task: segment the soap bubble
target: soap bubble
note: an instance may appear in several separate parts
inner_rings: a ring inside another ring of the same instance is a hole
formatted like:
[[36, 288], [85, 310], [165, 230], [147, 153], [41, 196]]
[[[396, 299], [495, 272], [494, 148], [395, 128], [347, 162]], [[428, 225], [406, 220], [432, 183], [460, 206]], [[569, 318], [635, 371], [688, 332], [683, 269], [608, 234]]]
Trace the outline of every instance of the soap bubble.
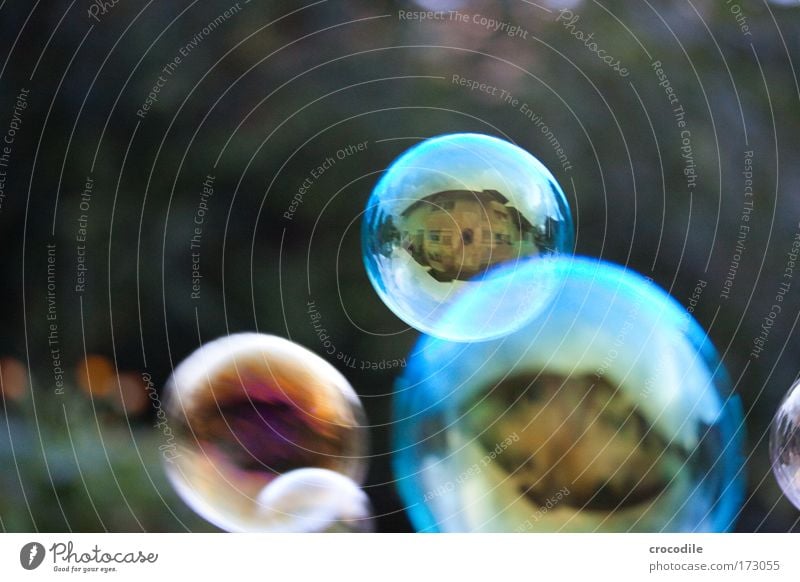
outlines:
[[371, 513], [371, 506], [365, 493], [349, 478], [339, 473], [325, 469], [307, 468], [288, 472], [278, 477], [267, 486], [258, 497], [259, 514], [271, 524], [270, 531], [281, 532], [365, 532], [372, 530]]
[[376, 186], [367, 205], [362, 233], [363, 251], [368, 276], [381, 298], [398, 317], [420, 331], [452, 341], [473, 341], [499, 337], [517, 329], [545, 303], [547, 286], [518, 277], [513, 268], [497, 273], [491, 282], [493, 299], [471, 318], [443, 320], [442, 316], [463, 292], [483, 286], [491, 266], [502, 263], [513, 265], [529, 256], [549, 257], [573, 251], [574, 235], [570, 210], [560, 186], [546, 167], [529, 153], [502, 139], [476, 134], [452, 134], [429, 139], [413, 147], [394, 162]]
[[772, 464], [772, 468], [778, 483], [784, 493], [795, 506], [800, 510], [800, 382], [796, 382], [789, 391], [778, 409], [772, 424], [770, 438], [770, 456]]
[[[351, 490], [362, 482], [365, 472], [366, 439], [363, 410], [358, 398], [346, 379], [330, 364], [301, 346], [279, 337], [247, 333], [228, 336], [208, 343], [189, 356], [175, 370], [166, 387], [166, 416], [162, 428], [166, 441], [160, 448], [164, 455], [167, 475], [182, 499], [200, 515], [221, 528], [231, 531], [284, 531], [320, 521], [307, 521], [303, 515], [351, 516], [356, 514], [350, 509], [356, 496]], [[312, 473], [313, 481], [304, 484], [303, 475], [288, 477], [304, 469], [315, 469], [342, 475], [340, 480]], [[292, 488], [318, 491], [300, 507], [293, 500]], [[286, 514], [297, 505], [296, 523], [290, 524], [286, 515], [277, 516], [275, 509], [287, 508]], [[325, 482], [338, 490], [323, 492]], [[342, 480], [353, 482], [348, 491]], [[340, 508], [331, 503], [346, 503]]]
[[[597, 261], [564, 258], [545, 262], [534, 259], [516, 267], [530, 277], [554, 276], [560, 281], [557, 294], [544, 311], [516, 333], [494, 341], [464, 344], [424, 336], [397, 385], [395, 404], [394, 464], [398, 485], [415, 527], [422, 531], [568, 531], [717, 531], [730, 529], [742, 501], [742, 415], [738, 399], [726, 397], [731, 383], [705, 333], [682, 307], [647, 280], [624, 269]], [[479, 289], [462, 299], [475, 305], [488, 300]]]

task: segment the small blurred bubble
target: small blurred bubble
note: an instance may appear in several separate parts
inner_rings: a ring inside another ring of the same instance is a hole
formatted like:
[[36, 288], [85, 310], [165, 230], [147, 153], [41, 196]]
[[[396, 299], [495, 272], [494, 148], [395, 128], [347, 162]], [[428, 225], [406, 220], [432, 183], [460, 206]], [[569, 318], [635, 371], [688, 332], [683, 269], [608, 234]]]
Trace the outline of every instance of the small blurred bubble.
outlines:
[[786, 496], [796, 507], [800, 510], [800, 381], [792, 386], [780, 406], [773, 421], [770, 438], [770, 457], [774, 474], [779, 485]]
[[264, 521], [272, 524], [271, 530], [277, 532], [317, 533], [322, 532], [368, 532], [373, 529], [371, 505], [367, 496], [354, 481], [337, 472], [318, 468], [306, 468], [292, 471], [279, 476], [260, 492], [257, 501], [259, 505], [258, 513]]

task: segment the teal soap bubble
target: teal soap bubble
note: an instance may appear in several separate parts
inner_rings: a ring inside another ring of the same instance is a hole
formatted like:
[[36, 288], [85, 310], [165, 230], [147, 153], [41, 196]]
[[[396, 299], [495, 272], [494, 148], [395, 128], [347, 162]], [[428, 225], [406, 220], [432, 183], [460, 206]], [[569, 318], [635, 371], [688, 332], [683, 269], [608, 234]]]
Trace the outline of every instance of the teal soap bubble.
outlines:
[[[708, 336], [686, 310], [650, 281], [621, 267], [595, 260], [563, 258], [546, 261], [535, 259], [519, 264], [516, 271], [534, 280], [548, 277], [558, 282], [550, 302], [518, 332], [487, 342], [457, 343], [428, 336], [421, 339], [395, 389], [393, 462], [399, 490], [415, 527], [420, 531], [589, 532], [702, 532], [731, 530], [743, 498], [742, 440], [743, 418], [738, 398], [730, 396], [730, 381]], [[488, 300], [479, 289], [460, 298], [452, 310], [462, 318]]]
[[[362, 246], [367, 275], [382, 300], [403, 321], [422, 332], [451, 341], [475, 341], [496, 338], [516, 330], [532, 317], [546, 300], [549, 285], [517, 277], [513, 265], [533, 256], [544, 258], [573, 252], [574, 232], [570, 210], [563, 191], [549, 170], [530, 153], [504, 140], [480, 134], [451, 134], [428, 139], [408, 150], [391, 165], [376, 186], [367, 204], [362, 229]], [[469, 319], [444, 317], [450, 307], [465, 292], [485, 285], [492, 286], [492, 299]], [[512, 266], [486, 280], [493, 266]]]

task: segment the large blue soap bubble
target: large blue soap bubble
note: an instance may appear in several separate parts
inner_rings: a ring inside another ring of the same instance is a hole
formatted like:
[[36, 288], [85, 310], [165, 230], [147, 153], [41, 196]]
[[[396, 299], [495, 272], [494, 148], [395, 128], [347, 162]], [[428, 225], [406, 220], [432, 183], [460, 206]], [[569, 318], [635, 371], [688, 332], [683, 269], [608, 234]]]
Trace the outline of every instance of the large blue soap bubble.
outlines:
[[[423, 531], [717, 531], [730, 529], [742, 501], [742, 415], [738, 399], [729, 396], [730, 381], [707, 335], [685, 310], [655, 285], [630, 271], [598, 261], [565, 258], [551, 261], [530, 260], [516, 268], [530, 278], [552, 277], [560, 282], [554, 298], [540, 314], [512, 335], [493, 341], [468, 344], [423, 337], [397, 386], [395, 398], [394, 465], [399, 488], [415, 527]], [[493, 300], [478, 290], [461, 298], [454, 308], [460, 317]]]
[[492, 299], [469, 319], [442, 319], [448, 308], [464, 291], [486, 284], [486, 272], [497, 263], [513, 264], [531, 256], [547, 257], [573, 251], [574, 235], [570, 210], [561, 188], [547, 168], [532, 155], [507, 141], [481, 134], [452, 134], [429, 139], [413, 147], [393, 163], [374, 189], [366, 209], [362, 233], [364, 258], [369, 278], [383, 301], [397, 316], [416, 329], [451, 341], [472, 341], [499, 337], [521, 327], [542, 305], [548, 286], [519, 277], [512, 267], [491, 281]]
[[242, 332], [206, 343], [177, 366], [167, 384], [164, 426], [170, 437], [162, 446], [167, 476], [182, 499], [200, 515], [224, 530], [267, 532], [302, 531], [360, 531], [370, 528], [369, 501], [358, 488], [365, 475], [367, 439], [362, 405], [349, 383], [332, 365], [310, 351], [281, 337]]

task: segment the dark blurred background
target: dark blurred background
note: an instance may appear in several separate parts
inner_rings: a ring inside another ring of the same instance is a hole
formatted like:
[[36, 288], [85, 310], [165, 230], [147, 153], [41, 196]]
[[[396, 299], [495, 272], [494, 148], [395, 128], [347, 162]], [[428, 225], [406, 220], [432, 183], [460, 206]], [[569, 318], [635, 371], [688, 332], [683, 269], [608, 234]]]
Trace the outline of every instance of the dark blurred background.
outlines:
[[[401, 370], [359, 370], [325, 354], [307, 313], [307, 301], [314, 301], [336, 350], [359, 361], [399, 360], [410, 353], [417, 337], [381, 303], [367, 279], [360, 255], [360, 214], [379, 175], [396, 156], [419, 139], [447, 132], [479, 132], [506, 137], [541, 158], [564, 187], [577, 225], [577, 252], [624, 264], [652, 278], [687, 307], [699, 281], [707, 285], [691, 307], [718, 347], [746, 410], [748, 497], [736, 527], [744, 532], [796, 530], [799, 514], [781, 495], [770, 472], [766, 432], [777, 405], [798, 375], [799, 280], [784, 278], [800, 219], [800, 93], [797, 76], [800, 6], [760, 1], [417, 1], [125, 1], [102, 9], [87, 0], [41, 4], [9, 0], [0, 4], [0, 140], [13, 130], [0, 181], [0, 276], [0, 529], [7, 531], [198, 531], [214, 529], [186, 508], [168, 486], [160, 465], [156, 402], [147, 391], [148, 376], [159, 391], [174, 366], [201, 343], [231, 332], [253, 330], [286, 336], [326, 357], [346, 375], [363, 399], [372, 426], [370, 471], [366, 489], [376, 509], [378, 531], [410, 530], [393, 484], [389, 462], [392, 382]], [[344, 147], [367, 141], [367, 150], [337, 160], [292, 208], [293, 196], [315, 167]], [[760, 354], [751, 353], [783, 281], [792, 283]], [[458, 10], [467, 20], [415, 21], [401, 11]], [[519, 104], [453, 83], [454, 74], [513, 94]], [[627, 75], [602, 61], [590, 46], [591, 40], [620, 62]], [[747, 152], [752, 152], [752, 198], [745, 194]], [[672, 104], [656, 68], [662, 68], [678, 101]], [[549, 133], [519, 110], [522, 103], [539, 116]], [[202, 218], [202, 234], [191, 257], [196, 218]], [[683, 106], [686, 126], [679, 129], [674, 107]], [[482, 17], [509, 25], [494, 32]], [[213, 194], [203, 196], [203, 182], [213, 183]], [[684, 174], [690, 160], [695, 178]]]

